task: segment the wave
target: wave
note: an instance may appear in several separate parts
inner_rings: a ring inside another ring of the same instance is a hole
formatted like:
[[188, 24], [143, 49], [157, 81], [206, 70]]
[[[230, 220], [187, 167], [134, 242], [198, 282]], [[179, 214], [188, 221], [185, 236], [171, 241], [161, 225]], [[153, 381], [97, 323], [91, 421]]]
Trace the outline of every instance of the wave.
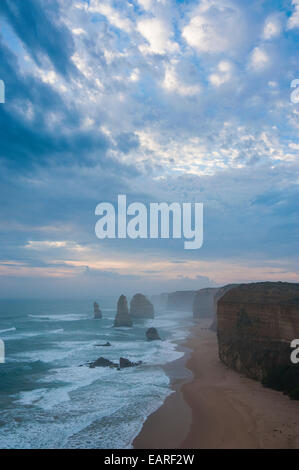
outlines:
[[60, 314], [46, 315], [28, 314], [28, 317], [32, 318], [37, 321], [75, 321], [88, 319], [89, 318], [85, 315], [81, 314]]
[[0, 334], [12, 331], [16, 331], [16, 328], [14, 327], [6, 329], [3, 330], [0, 330]]

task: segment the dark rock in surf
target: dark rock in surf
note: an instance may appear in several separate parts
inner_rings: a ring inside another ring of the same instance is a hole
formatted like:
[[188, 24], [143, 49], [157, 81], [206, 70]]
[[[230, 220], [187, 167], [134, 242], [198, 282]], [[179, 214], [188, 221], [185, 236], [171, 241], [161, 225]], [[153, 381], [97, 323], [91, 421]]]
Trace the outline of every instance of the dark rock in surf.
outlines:
[[103, 357], [98, 358], [98, 359], [91, 363], [89, 363], [89, 367], [91, 368], [100, 367], [104, 367], [117, 368], [118, 366], [118, 364], [116, 364], [109, 360]]
[[146, 332], [146, 337], [148, 341], [158, 340], [162, 340], [161, 339], [159, 336], [157, 329], [153, 327], [150, 327]]
[[137, 366], [143, 363], [142, 362], [142, 361], [135, 362], [131, 362], [131, 361], [125, 358], [121, 357], [119, 361], [119, 367], [120, 369], [125, 368]]

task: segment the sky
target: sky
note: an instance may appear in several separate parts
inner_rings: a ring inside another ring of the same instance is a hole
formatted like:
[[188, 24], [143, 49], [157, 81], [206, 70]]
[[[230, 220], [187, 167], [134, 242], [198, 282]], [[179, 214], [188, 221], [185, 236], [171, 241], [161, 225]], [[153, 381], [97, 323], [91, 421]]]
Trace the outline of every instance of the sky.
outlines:
[[[299, 77], [298, 43], [299, 35], [299, 0], [255, 0], [248, 2], [225, 0], [88, 0], [0, 0], [0, 78], [5, 82], [5, 103], [0, 105], [0, 188], [1, 200], [0, 223], [0, 297], [80, 297], [120, 293], [131, 294], [140, 291], [148, 294], [241, 282], [265, 280], [299, 282], [299, 186], [298, 157], [299, 103], [291, 99], [291, 82]], [[95, 235], [95, 208], [101, 201], [116, 203], [118, 194], [126, 194], [129, 202], [202, 202], [204, 206], [204, 243], [200, 250], [184, 250], [183, 240], [99, 240]]]

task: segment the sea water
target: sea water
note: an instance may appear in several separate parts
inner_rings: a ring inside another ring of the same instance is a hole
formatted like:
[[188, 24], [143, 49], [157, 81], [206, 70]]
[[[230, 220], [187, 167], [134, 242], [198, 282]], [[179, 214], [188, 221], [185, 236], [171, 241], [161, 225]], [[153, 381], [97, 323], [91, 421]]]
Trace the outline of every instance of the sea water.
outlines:
[[[178, 358], [184, 354], [177, 349], [177, 341], [187, 336], [192, 320], [190, 312], [158, 311], [154, 319], [134, 321], [133, 328], [113, 328], [117, 298], [98, 298], [103, 315], [101, 320], [93, 320], [93, 300], [0, 300], [0, 337], [5, 343], [5, 364], [0, 364], [0, 448], [130, 448], [146, 417], [158, 408], [171, 392], [169, 379], [161, 366]], [[118, 363], [120, 356], [133, 361], [142, 361], [142, 365], [121, 370], [106, 368], [90, 368], [85, 364], [101, 356]], [[163, 341], [146, 342], [145, 332], [151, 325], [157, 328]], [[112, 343], [110, 347], [98, 346], [108, 341]]]

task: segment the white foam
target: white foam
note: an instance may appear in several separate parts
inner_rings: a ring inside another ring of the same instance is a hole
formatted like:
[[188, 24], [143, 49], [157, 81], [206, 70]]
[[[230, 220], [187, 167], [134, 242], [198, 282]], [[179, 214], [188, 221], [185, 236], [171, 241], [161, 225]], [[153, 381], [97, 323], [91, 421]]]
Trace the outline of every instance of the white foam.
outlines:
[[7, 332], [16, 331], [16, 328], [14, 327], [6, 329], [3, 330], [0, 330], [0, 334], [7, 333]]

